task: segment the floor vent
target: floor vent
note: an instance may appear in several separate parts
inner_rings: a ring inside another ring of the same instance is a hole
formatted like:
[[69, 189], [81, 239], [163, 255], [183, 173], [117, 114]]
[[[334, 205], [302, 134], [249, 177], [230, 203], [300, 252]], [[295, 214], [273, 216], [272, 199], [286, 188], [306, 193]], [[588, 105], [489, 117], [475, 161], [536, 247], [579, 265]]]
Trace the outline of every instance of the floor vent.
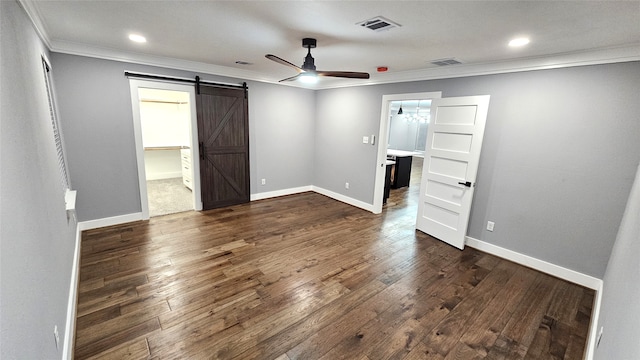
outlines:
[[431, 65], [432, 64], [439, 66], [444, 66], [461, 64], [461, 62], [453, 58], [449, 58], [445, 59], [440, 59], [431, 61]]
[[374, 18], [360, 22], [356, 24], [361, 26], [372, 30], [377, 32], [387, 30], [401, 26], [401, 25], [383, 17], [379, 16]]

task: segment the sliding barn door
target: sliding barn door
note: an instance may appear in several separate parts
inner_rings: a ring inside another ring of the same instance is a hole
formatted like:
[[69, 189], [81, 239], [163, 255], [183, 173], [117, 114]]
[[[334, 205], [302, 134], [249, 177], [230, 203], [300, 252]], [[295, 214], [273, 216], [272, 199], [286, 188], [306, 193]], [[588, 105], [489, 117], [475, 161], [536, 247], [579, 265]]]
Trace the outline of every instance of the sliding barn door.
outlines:
[[200, 92], [196, 95], [201, 183], [203, 210], [217, 208], [242, 203], [249, 202], [250, 198], [249, 163], [249, 141], [248, 110], [246, 89], [230, 89], [200, 85]]

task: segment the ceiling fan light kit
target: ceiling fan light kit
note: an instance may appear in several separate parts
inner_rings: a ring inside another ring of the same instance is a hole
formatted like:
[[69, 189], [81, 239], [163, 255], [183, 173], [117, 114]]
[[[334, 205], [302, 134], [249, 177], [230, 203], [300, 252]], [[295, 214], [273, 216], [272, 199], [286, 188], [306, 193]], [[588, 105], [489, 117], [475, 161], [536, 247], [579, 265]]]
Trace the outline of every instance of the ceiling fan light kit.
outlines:
[[308, 71], [308, 72], [303, 73], [298, 77], [300, 81], [304, 83], [311, 84], [317, 83], [318, 79], [317, 75], [313, 72]]
[[279, 82], [298, 80], [307, 83], [312, 83], [317, 81], [317, 76], [359, 79], [369, 79], [370, 75], [367, 73], [361, 72], [339, 71], [326, 71], [316, 70], [314, 59], [311, 54], [311, 49], [317, 47], [317, 40], [313, 38], [304, 38], [302, 41], [302, 46], [307, 49], [307, 54], [301, 67], [274, 55], [270, 54], [265, 55], [266, 58], [283, 65], [295, 68], [298, 72], [298, 74], [294, 76], [280, 80]]

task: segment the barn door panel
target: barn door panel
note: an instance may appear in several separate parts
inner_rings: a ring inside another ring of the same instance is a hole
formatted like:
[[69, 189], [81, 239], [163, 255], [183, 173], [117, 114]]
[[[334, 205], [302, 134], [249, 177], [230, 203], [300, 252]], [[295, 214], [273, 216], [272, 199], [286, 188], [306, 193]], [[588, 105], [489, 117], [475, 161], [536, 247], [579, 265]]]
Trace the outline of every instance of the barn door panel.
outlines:
[[230, 89], [200, 85], [200, 91], [196, 98], [196, 105], [197, 111], [201, 182], [203, 210], [249, 202], [250, 198], [249, 163], [249, 144], [248, 111], [246, 89]]

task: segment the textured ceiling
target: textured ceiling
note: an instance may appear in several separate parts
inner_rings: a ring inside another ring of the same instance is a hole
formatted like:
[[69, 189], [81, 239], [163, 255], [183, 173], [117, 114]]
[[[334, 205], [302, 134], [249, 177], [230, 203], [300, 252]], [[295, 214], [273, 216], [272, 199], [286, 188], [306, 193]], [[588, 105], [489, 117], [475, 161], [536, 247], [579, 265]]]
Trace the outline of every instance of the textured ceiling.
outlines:
[[[318, 48], [311, 50], [319, 70], [340, 70], [370, 72], [373, 77], [365, 83], [401, 81], [441, 74], [454, 75], [502, 68], [516, 70], [520, 68], [563, 65], [584, 61], [606, 62], [640, 59], [640, 1], [86, 1], [44, 1], [22, 0], [23, 5], [39, 27], [51, 49], [56, 51], [177, 67], [271, 82], [296, 74], [294, 70], [265, 59], [264, 54], [271, 53], [301, 66], [306, 52], [301, 45], [302, 37], [318, 38]], [[377, 32], [361, 27], [356, 23], [380, 15], [400, 24], [398, 28]], [[515, 36], [528, 36], [532, 42], [524, 48], [508, 48], [507, 42]], [[444, 58], [455, 58], [464, 64], [438, 68], [430, 61]], [[140, 33], [149, 40], [144, 44], [133, 43], [126, 38], [130, 32]], [[322, 79], [326, 87], [354, 81]], [[378, 66], [386, 66], [390, 69], [384, 74], [375, 73]], [[238, 59], [252, 65], [237, 65]]]

